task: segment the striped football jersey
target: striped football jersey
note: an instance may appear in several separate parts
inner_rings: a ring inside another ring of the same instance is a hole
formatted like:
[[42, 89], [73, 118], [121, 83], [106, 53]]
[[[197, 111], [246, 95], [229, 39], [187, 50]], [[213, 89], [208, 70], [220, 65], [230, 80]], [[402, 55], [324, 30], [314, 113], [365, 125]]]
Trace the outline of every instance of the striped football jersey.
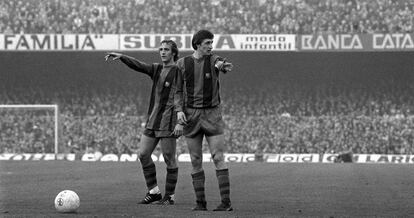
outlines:
[[173, 131], [178, 118], [174, 109], [174, 98], [181, 98], [181, 95], [177, 95], [176, 88], [176, 82], [179, 75], [179, 68], [175, 65], [164, 66], [161, 64], [155, 63], [151, 64], [147, 64], [129, 56], [123, 55], [120, 59], [125, 64], [136, 71], [143, 73], [151, 77], [152, 81], [153, 81], [149, 107], [148, 110], [148, 116], [146, 124], [146, 129], [156, 130]]
[[216, 55], [210, 55], [204, 56], [197, 60], [193, 55], [189, 55], [178, 60], [177, 65], [180, 70], [181, 75], [178, 84], [178, 90], [184, 93], [183, 105], [186, 107], [195, 108], [210, 108], [218, 106], [221, 102], [220, 97], [220, 92], [219, 70], [215, 67], [215, 63], [219, 60], [223, 60], [222, 58]]

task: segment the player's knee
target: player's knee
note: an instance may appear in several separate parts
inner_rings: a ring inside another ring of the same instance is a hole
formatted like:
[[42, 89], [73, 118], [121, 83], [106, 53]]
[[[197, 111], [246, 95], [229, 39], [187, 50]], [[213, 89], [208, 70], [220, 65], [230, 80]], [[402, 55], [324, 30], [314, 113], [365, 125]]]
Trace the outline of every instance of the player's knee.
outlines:
[[202, 171], [202, 160], [201, 156], [195, 155], [196, 156], [191, 156], [191, 162], [193, 169], [193, 173], [199, 172]]
[[175, 155], [163, 155], [164, 159], [165, 164], [166, 162], [167, 168], [176, 168], [177, 166]]
[[194, 164], [192, 165], [197, 164], [201, 165], [202, 161], [202, 156], [197, 154], [198, 155], [193, 155], [195, 154], [189, 156], [191, 156], [191, 162]]
[[224, 154], [222, 152], [218, 152], [213, 154], [212, 155], [212, 159], [213, 161], [216, 165], [220, 163], [224, 162]]
[[167, 168], [177, 168], [178, 166], [176, 162], [177, 161], [172, 161], [167, 163], [166, 161]]
[[151, 153], [148, 154], [148, 153], [143, 152], [139, 152], [138, 155], [139, 160], [144, 163], [150, 161], [151, 159]]

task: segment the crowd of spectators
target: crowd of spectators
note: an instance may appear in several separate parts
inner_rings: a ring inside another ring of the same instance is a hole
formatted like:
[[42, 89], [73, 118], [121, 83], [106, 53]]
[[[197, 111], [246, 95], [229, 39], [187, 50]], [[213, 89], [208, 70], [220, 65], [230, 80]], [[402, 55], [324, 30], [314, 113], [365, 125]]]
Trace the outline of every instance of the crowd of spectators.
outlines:
[[[324, 81], [308, 84], [284, 81], [261, 83], [260, 87], [238, 87], [231, 91], [226, 92], [223, 98], [225, 102], [223, 109], [226, 115], [226, 120], [230, 127], [226, 137], [234, 151], [251, 152], [258, 150], [273, 153], [330, 153], [348, 149], [358, 153], [407, 154], [413, 152], [414, 138], [414, 99], [411, 94], [414, 90], [414, 86], [409, 82], [391, 80], [392, 76], [383, 78], [381, 83], [373, 78], [364, 82], [351, 80], [330, 84]], [[406, 81], [412, 81], [409, 77]]]
[[1, 120], [0, 125], [0, 144], [1, 152], [16, 153], [53, 153], [54, 149], [54, 111], [36, 110], [30, 110], [22, 109], [15, 111], [15, 109], [1, 108], [0, 113]]
[[100, 33], [104, 34], [143, 33], [171, 33], [175, 34], [192, 33], [201, 28], [209, 29], [216, 33], [225, 34], [276, 34], [280, 33], [291, 34], [336, 33], [413, 33], [413, 23], [414, 1], [410, 0], [271, 0], [202, 0], [198, 1], [188, 0], [49, 0], [10, 0], [0, 2], [0, 32], [7, 34], [38, 33]]
[[[59, 136], [60, 152], [99, 151], [103, 153], [126, 153], [135, 152], [138, 145], [145, 121], [146, 102], [143, 101], [139, 94], [118, 89], [91, 89], [85, 86], [81, 86], [74, 88], [70, 86], [63, 86], [56, 92], [43, 87], [24, 87], [6, 88], [1, 91], [0, 97], [2, 104], [59, 104]], [[18, 153], [27, 152], [54, 153], [54, 133], [55, 129], [53, 108], [46, 109], [26, 108], [0, 108], [1, 121], [0, 152]], [[42, 137], [34, 137], [36, 132], [43, 132]], [[35, 142], [42, 146], [39, 148], [32, 148]]]
[[[229, 130], [224, 133], [230, 152], [253, 153], [257, 152], [272, 153], [328, 153], [351, 150], [355, 153], [413, 154], [414, 136], [414, 86], [410, 79], [394, 80], [389, 77], [382, 78], [383, 82], [379, 82], [381, 77], [358, 83], [353, 80], [331, 84], [324, 81], [301, 84], [297, 81], [276, 80], [256, 86], [245, 86], [238, 84], [228, 87], [223, 87], [223, 101], [222, 110]], [[42, 103], [59, 104], [60, 110], [60, 152], [89, 152], [98, 151], [102, 153], [132, 153], [137, 151], [145, 122], [145, 115], [148, 93], [138, 92], [129, 89], [121, 90], [113, 87], [99, 88], [91, 92], [91, 87], [66, 88], [62, 87], [57, 93], [40, 87], [31, 89], [8, 88], [0, 91], [0, 102], [7, 104], [23, 103], [28, 104]], [[53, 151], [54, 129], [52, 110], [34, 111], [0, 109], [6, 116], [1, 116], [0, 152], [49, 152]], [[177, 153], [188, 153], [184, 140], [179, 138]]]

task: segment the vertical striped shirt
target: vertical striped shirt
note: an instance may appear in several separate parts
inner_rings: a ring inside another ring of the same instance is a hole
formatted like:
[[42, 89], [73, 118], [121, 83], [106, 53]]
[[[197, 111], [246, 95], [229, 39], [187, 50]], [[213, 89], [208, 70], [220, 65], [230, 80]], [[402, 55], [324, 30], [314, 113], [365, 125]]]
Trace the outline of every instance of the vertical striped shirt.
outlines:
[[178, 60], [177, 65], [181, 73], [177, 87], [178, 87], [178, 91], [182, 91], [184, 94], [183, 104], [185, 107], [196, 108], [212, 108], [218, 106], [220, 103], [220, 92], [219, 70], [215, 67], [215, 63], [219, 60], [223, 60], [222, 58], [216, 55], [207, 55], [197, 60], [193, 55], [189, 55]]
[[156, 63], [151, 64], [147, 64], [136, 59], [125, 55], [120, 58], [122, 62], [132, 69], [150, 76], [153, 81], [149, 107], [148, 110], [148, 116], [146, 126], [147, 129], [154, 130], [173, 131], [177, 120], [176, 113], [174, 107], [174, 98], [181, 98], [181, 95], [178, 95], [176, 91], [176, 84], [179, 74], [179, 68], [175, 65], [162, 66], [164, 65]]

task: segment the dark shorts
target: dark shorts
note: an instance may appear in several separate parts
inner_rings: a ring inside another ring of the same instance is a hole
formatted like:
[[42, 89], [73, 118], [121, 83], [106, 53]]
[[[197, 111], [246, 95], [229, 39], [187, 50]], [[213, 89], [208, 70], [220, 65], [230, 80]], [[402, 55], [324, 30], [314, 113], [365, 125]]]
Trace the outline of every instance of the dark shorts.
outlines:
[[184, 136], [192, 138], [201, 133], [207, 136], [212, 136], [219, 135], [224, 133], [225, 123], [222, 118], [221, 106], [218, 106], [213, 108], [186, 108], [185, 113], [187, 120], [187, 125], [184, 126], [183, 133]]
[[145, 129], [143, 133], [145, 135], [152, 138], [176, 138], [173, 134], [173, 132], [171, 131], [157, 130]]

